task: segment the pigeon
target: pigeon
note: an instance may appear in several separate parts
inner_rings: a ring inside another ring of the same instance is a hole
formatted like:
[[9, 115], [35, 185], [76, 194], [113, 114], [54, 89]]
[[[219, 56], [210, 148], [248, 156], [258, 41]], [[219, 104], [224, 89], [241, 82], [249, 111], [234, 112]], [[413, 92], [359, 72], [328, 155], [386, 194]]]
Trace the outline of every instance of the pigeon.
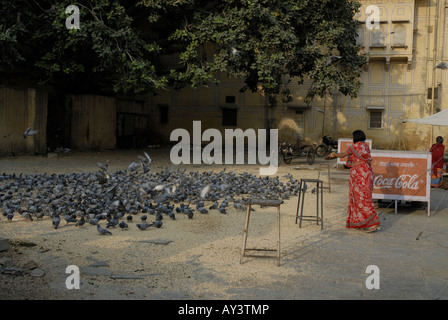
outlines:
[[147, 218], [147, 216], [145, 215], [141, 216], [140, 218], [142, 222], [146, 222]]
[[119, 220], [118, 219], [114, 217], [115, 218], [113, 218], [109, 221], [108, 222], [106, 226], [106, 228], [110, 228], [111, 227], [115, 228], [116, 225], [119, 224]]
[[220, 213], [225, 214], [228, 212], [226, 210], [225, 207], [219, 207], [218, 209]]
[[156, 228], [160, 228], [162, 225], [162, 221], [158, 220], [153, 223], [153, 224]]
[[210, 210], [218, 208], [219, 204], [218, 201], [215, 201], [215, 203], [209, 207], [209, 211]]
[[448, 68], [448, 64], [444, 62], [441, 62], [441, 63], [437, 65], [434, 69], [440, 69], [444, 70]]
[[176, 220], [175, 213], [172, 211], [171, 210], [168, 214], [169, 216], [172, 220]]
[[12, 221], [12, 220], [14, 217], [14, 213], [11, 209], [11, 211], [7, 213], [7, 219], [8, 221]]
[[27, 136], [31, 136], [36, 134], [39, 132], [36, 130], [32, 130], [32, 127], [28, 127], [23, 134], [24, 140], [25, 138], [26, 140]]
[[156, 215], [156, 220], [163, 220], [163, 214], [161, 212], [157, 212]]
[[107, 172], [109, 162], [108, 160], [105, 164], [100, 162], [96, 162], [96, 164], [101, 170], [105, 172], [106, 170]]
[[133, 218], [132, 214], [129, 214], [126, 218], [126, 219], [128, 222], [132, 222]]
[[343, 57], [341, 56], [339, 56], [331, 55], [328, 59], [325, 65], [323, 66], [325, 67], [329, 66], [329, 65], [334, 63], [338, 61]]
[[239, 54], [238, 48], [237, 50], [236, 48], [232, 46], [231, 49], [232, 56], [233, 55], [235, 56]]
[[56, 229], [57, 229], [60, 223], [60, 219], [59, 215], [55, 215], [52, 219], [52, 224], [55, 230]]
[[208, 210], [203, 207], [196, 208], [198, 209], [198, 210], [201, 214], [205, 214], [208, 213]]
[[123, 221], [122, 221], [119, 223], [119, 227], [123, 230], [128, 228], [128, 224]]
[[99, 170], [96, 174], [98, 182], [101, 184], [103, 184], [107, 183], [109, 176], [106, 174], [100, 171]]
[[134, 172], [135, 171], [140, 167], [140, 163], [136, 162], [132, 162], [128, 167], [128, 169], [130, 172]]
[[83, 226], [85, 223], [85, 219], [83, 214], [78, 222], [77, 220], [76, 226]]
[[105, 235], [111, 235], [112, 233], [106, 229], [102, 227], [98, 224], [97, 225], [97, 230], [100, 234]]
[[63, 217], [66, 222], [66, 224], [70, 223], [71, 222], [77, 222], [77, 220], [75, 216], [73, 215], [71, 215], [67, 214], [69, 215], [64, 215]]
[[89, 223], [93, 225], [98, 225], [99, 221], [99, 219], [95, 218], [91, 219], [90, 218]]
[[139, 156], [139, 157], [141, 160], [142, 165], [147, 166], [149, 166], [152, 162], [152, 160], [148, 154], [144, 151], [143, 154], [144, 152], [145, 157]]
[[28, 212], [23, 212], [22, 215], [23, 218], [28, 221], [33, 221], [33, 219], [30, 213]]
[[302, 192], [305, 193], [307, 189], [307, 185], [305, 182], [304, 185], [302, 189]]
[[139, 229], [143, 231], [144, 229], [145, 231], [148, 227], [152, 226], [152, 224], [144, 223], [140, 224], [135, 225], [139, 228]]
[[42, 211], [37, 212], [35, 213], [35, 217], [38, 219], [43, 219], [44, 215], [44, 212]]
[[202, 199], [205, 199], [206, 195], [210, 192], [210, 185], [206, 185], [201, 191], [201, 194], [200, 195]]

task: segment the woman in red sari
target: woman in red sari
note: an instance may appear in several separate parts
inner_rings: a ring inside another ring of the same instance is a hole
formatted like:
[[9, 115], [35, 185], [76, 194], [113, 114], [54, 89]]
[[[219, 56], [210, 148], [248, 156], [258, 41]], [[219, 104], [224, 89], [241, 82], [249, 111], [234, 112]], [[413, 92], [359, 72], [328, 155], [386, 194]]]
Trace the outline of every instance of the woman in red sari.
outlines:
[[373, 232], [380, 229], [380, 222], [372, 201], [373, 181], [373, 173], [371, 165], [371, 158], [369, 145], [365, 142], [366, 138], [364, 132], [360, 130], [353, 131], [353, 140], [354, 144], [350, 146], [347, 150], [339, 153], [334, 153], [333, 157], [343, 158], [348, 156], [349, 162], [351, 166], [350, 172], [349, 189], [349, 194], [348, 215], [346, 223], [346, 228], [354, 228], [361, 229], [368, 232]]
[[439, 135], [436, 139], [436, 143], [431, 146], [430, 151], [432, 154], [432, 175], [438, 176], [437, 175], [437, 169], [443, 169], [444, 159], [444, 154], [445, 148], [443, 144], [443, 138]]

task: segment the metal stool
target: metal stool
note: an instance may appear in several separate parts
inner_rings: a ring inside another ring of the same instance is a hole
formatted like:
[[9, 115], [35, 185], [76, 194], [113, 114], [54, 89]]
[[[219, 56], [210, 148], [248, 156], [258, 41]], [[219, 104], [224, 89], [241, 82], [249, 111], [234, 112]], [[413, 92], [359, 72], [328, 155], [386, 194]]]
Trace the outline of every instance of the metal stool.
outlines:
[[[298, 202], [296, 216], [296, 225], [299, 218], [300, 220], [299, 228], [300, 226], [301, 228], [302, 220], [309, 221], [316, 221], [318, 226], [320, 220], [321, 223], [321, 228], [323, 231], [323, 181], [318, 179], [301, 179], [299, 193], [298, 198]], [[316, 193], [317, 197], [316, 208], [316, 216], [303, 216], [303, 209], [305, 198], [305, 194], [307, 187], [308, 189], [307, 183], [316, 183]], [[320, 195], [320, 218], [319, 215], [319, 193]], [[299, 206], [300, 208], [300, 217], [299, 214]], [[303, 197], [302, 195], [303, 192]]]
[[331, 192], [331, 182], [330, 169], [330, 165], [328, 164], [319, 164], [318, 179], [320, 179], [320, 175], [322, 166], [327, 166], [328, 172], [327, 170], [328, 178], [328, 187], [323, 187], [324, 189], [328, 189], [330, 194]]
[[[245, 225], [243, 236], [242, 250], [240, 260], [240, 265], [242, 262], [242, 258], [246, 256], [255, 257], [260, 257], [277, 258], [277, 266], [281, 265], [280, 264], [280, 205], [284, 202], [281, 200], [276, 200], [250, 199], [248, 203]], [[246, 243], [248, 232], [250, 216], [251, 209], [251, 205], [260, 205], [264, 206], [277, 207], [277, 224], [278, 232], [277, 249], [268, 249], [246, 248]], [[264, 255], [247, 255], [245, 251], [277, 251], [277, 256], [268, 255], [262, 256]]]

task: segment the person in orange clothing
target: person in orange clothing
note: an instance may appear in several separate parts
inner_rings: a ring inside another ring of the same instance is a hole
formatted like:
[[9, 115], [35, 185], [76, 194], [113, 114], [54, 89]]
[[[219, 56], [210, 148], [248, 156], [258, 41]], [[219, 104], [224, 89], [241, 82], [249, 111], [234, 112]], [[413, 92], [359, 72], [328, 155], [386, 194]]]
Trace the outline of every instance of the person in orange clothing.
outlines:
[[432, 171], [431, 175], [433, 175], [437, 176], [437, 169], [443, 169], [444, 161], [444, 154], [445, 148], [443, 144], [443, 138], [439, 135], [436, 139], [436, 143], [432, 145], [432, 146], [429, 151], [432, 153]]

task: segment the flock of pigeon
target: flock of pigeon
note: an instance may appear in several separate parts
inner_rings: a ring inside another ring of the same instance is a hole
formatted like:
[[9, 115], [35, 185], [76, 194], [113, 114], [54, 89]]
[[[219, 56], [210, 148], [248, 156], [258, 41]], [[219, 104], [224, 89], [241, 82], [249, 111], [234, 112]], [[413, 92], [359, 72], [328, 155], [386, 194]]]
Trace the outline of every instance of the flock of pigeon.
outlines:
[[[299, 193], [299, 183], [288, 173], [285, 182], [280, 181], [279, 177], [260, 177], [247, 173], [238, 174], [227, 172], [225, 168], [219, 172], [208, 171], [187, 173], [185, 169], [167, 169], [154, 173], [149, 170], [152, 160], [145, 151], [143, 156], [138, 156], [139, 160], [131, 163], [128, 168], [112, 173], [108, 171], [109, 162], [96, 164], [99, 168], [98, 172], [86, 173], [54, 174], [0, 174], [0, 202], [2, 214], [9, 221], [13, 221], [15, 214], [26, 220], [42, 219], [46, 216], [50, 217], [54, 230], [62, 223], [71, 224], [81, 227], [87, 224], [95, 225], [99, 234], [104, 235], [111, 234], [114, 228], [128, 229], [131, 222], [137, 220], [136, 228], [144, 231], [150, 227], [161, 228], [163, 219], [176, 220], [177, 215], [185, 215], [191, 220], [196, 213], [205, 214], [215, 211], [223, 214], [227, 214], [227, 207], [232, 206], [238, 210], [246, 210], [249, 198], [264, 199], [287, 199]], [[148, 223], [148, 217], [153, 221]]]

